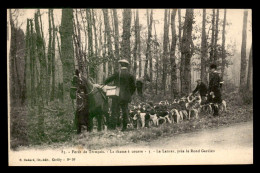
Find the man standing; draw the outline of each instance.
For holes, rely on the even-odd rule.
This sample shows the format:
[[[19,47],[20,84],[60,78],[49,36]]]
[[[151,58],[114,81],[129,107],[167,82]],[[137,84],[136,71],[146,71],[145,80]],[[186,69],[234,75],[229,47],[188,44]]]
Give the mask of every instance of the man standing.
[[[210,67],[210,71],[211,75],[210,74],[209,89],[209,95],[210,99],[213,104],[213,116],[218,116],[218,109],[217,104],[220,104],[222,102],[221,93],[221,80],[219,75],[217,71],[216,72],[217,66],[214,64],[213,63]]]
[[[72,85],[70,89],[70,96],[72,100],[73,107],[74,107],[74,102],[73,100],[76,99],[76,105],[75,116],[74,123],[77,130],[78,135],[79,134],[81,130],[80,127],[79,116],[81,116],[85,111],[88,113],[86,110],[88,107],[86,100],[86,88],[83,84],[82,80],[81,75],[78,69],[77,70],[76,68],[75,73],[71,82]]]
[[[114,97],[112,100],[112,115],[110,119],[110,129],[116,129],[116,124],[118,119],[120,115],[120,108],[121,108],[123,116],[123,126],[122,131],[124,131],[127,129],[128,117],[128,103],[132,102],[131,101],[131,98],[134,93],[136,88],[134,76],[130,74],[128,69],[129,63],[127,60],[123,59],[118,61],[120,65],[120,69],[119,72],[114,73],[114,74],[106,79],[104,83],[105,85],[113,81],[115,86],[119,87],[120,89],[119,93],[119,97]]]
[[[193,95],[197,92],[199,92],[200,95],[202,100],[202,104],[204,104],[206,100],[205,97],[206,99],[207,90],[207,86],[200,80],[202,79],[198,79],[197,81],[197,85],[195,89],[192,93]]]

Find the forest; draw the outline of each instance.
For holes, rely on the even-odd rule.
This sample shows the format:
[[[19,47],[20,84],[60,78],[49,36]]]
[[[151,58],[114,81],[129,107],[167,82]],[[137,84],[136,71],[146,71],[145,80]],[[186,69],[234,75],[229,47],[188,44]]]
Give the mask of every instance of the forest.
[[[203,83],[208,84],[209,80],[209,66],[213,63],[217,65],[217,69],[224,82],[222,94],[228,105],[230,117],[213,123],[223,124],[248,120],[252,118],[253,75],[252,34],[252,15],[250,10],[243,9],[88,9],[7,9],[7,30],[8,94],[10,126],[11,147],[45,144],[60,143],[69,141],[80,142],[75,140],[74,117],[75,106],[70,96],[71,82],[76,68],[95,83],[102,84],[106,78],[118,70],[118,60],[127,59],[130,63],[130,72],[138,79],[144,79],[144,96],[147,101],[158,102],[162,100],[172,101],[176,98],[189,94],[196,88],[196,79],[201,79]],[[139,102],[139,97],[135,94],[132,102]],[[139,138],[132,134],[131,140]],[[237,113],[237,107],[241,112]]]

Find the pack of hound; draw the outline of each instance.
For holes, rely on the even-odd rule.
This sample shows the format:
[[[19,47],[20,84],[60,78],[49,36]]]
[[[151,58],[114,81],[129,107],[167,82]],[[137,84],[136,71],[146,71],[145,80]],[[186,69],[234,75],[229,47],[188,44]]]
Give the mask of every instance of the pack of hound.
[[[199,114],[203,111],[206,115],[210,115],[213,113],[212,108],[212,103],[210,103],[206,97],[206,102],[202,103],[202,98],[198,95],[192,96],[194,95],[188,95],[190,96],[183,97],[179,99],[175,99],[171,104],[167,100],[154,104],[151,102],[146,103],[142,102],[137,105],[130,105],[129,116],[129,124],[134,128],[148,128],[152,126],[159,126],[165,123],[169,123],[171,124],[175,123],[179,123],[185,120],[189,120],[194,118],[197,119],[199,118]],[[221,112],[226,112],[226,101],[224,100],[218,106]]]

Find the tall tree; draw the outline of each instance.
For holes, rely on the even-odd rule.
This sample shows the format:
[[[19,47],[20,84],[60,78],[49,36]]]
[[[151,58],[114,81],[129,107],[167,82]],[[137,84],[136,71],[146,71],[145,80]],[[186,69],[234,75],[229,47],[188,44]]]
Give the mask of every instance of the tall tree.
[[[78,18],[77,10],[75,10],[75,12],[76,22],[74,18],[73,19],[73,24],[74,24],[73,26],[74,30],[73,37],[75,49],[76,58],[78,66],[79,71],[83,74],[85,74],[85,70],[83,60],[83,47],[81,43],[81,32],[80,28],[81,28]]]
[[[215,36],[215,9],[211,10],[213,11],[212,14],[212,20],[211,31],[212,29],[211,38],[211,42],[210,49],[211,47],[210,54],[210,61],[211,63],[215,60],[213,59],[214,55],[214,46],[215,40],[214,42]]]
[[[114,63],[114,58],[112,46],[111,35],[111,29],[109,23],[108,9],[103,9],[104,22],[105,28],[105,32],[107,40],[107,43],[106,43],[108,47],[108,68],[111,69],[112,69],[112,62],[114,65],[115,61]],[[109,75],[111,75],[111,70],[107,71],[109,72]]]
[[[29,23],[29,19],[27,19],[26,32],[25,43],[26,41],[25,50],[25,58],[24,75],[24,79],[23,83],[24,87],[23,85],[24,89],[23,92],[22,103],[25,103],[25,101],[27,101],[26,104],[27,102],[28,104],[29,94],[28,96],[29,92],[29,86],[28,86],[30,74],[29,74],[30,72],[28,68],[29,60],[30,56],[29,58],[29,32],[30,28]]]
[[[224,9],[224,18],[223,23],[222,38],[222,57],[221,72],[221,78],[223,79],[225,67],[226,62],[225,64],[225,61],[226,57],[225,44],[225,33],[226,29],[225,31],[226,23],[226,9]]]
[[[156,31],[155,22],[154,23],[155,38],[155,50],[156,64],[155,63],[156,69],[156,85],[155,83],[156,96],[158,93],[158,84],[159,70],[159,54],[158,56],[159,51],[158,50],[159,44],[157,40],[157,35]]]
[[[248,11],[246,10],[244,11],[243,22],[242,38],[241,55],[241,60],[240,77],[240,92],[246,85],[246,68],[247,64],[246,59],[246,47],[247,31],[247,23]]]
[[[50,97],[51,87],[49,87],[51,83],[51,71],[52,67],[51,69],[52,59],[51,61],[52,57],[52,31],[53,27],[52,29],[51,17],[51,13],[52,9],[49,9],[48,11],[48,15],[49,29],[49,33],[48,48],[47,56],[48,62],[47,67],[48,67],[47,71],[48,69],[47,82],[48,88],[46,92],[48,96],[49,99]]]
[[[178,21],[179,27],[178,25],[178,30],[179,34],[178,32],[179,44],[179,51],[181,51],[181,44],[182,40],[181,42],[182,38],[181,40],[182,36],[181,37],[182,32],[180,31],[182,31],[181,16],[181,9],[178,9]]]
[[[121,52],[122,58],[124,58],[128,60],[130,64],[131,62],[131,53],[130,40],[131,32],[130,34],[131,28],[131,9],[124,9],[123,12],[123,30],[122,41]]]
[[[42,109],[44,106],[44,102],[47,100],[45,95],[45,91],[46,87],[45,82],[47,78],[47,64],[46,59],[43,52],[45,51],[44,48],[44,43],[40,29],[39,18],[40,11],[38,10],[35,14],[34,20],[35,20],[36,41],[36,52],[40,66],[39,65],[40,71],[40,77],[39,82],[37,85],[37,91],[38,99],[37,97],[38,107],[38,134],[39,132],[42,136],[44,133],[44,115],[42,111]],[[37,64],[36,67],[37,69]]]
[[[36,101],[36,98],[37,94],[35,88],[36,88],[35,85],[35,56],[36,58],[35,49],[35,39],[34,26],[31,18],[30,21],[30,73],[31,75],[30,80],[31,78],[30,84],[30,88],[31,88],[30,92],[30,96],[31,100],[30,98],[31,103],[30,103],[32,106],[35,105]]]
[[[150,61],[150,78],[152,81],[152,62],[151,51],[151,47],[152,27],[153,14],[152,9],[149,16],[149,13],[148,8],[146,13],[147,15],[147,23],[148,33],[147,42],[146,57],[145,65],[144,70],[144,75],[147,76],[148,76],[147,68],[148,66],[148,61]]]
[[[136,20],[137,30],[138,28],[137,33],[137,46],[138,44],[137,48],[137,52],[139,63],[138,68],[139,66],[139,70],[138,75],[140,79],[142,72],[142,66],[141,51],[141,40],[140,31],[141,29],[139,23],[139,12],[137,9],[136,14]]]
[[[75,64],[74,66],[74,60],[73,39],[72,41],[73,33],[73,9],[62,9],[62,14],[60,30],[61,42],[61,58],[63,69],[63,77],[64,95],[66,99],[69,96],[70,82],[73,76]]]
[[[19,42],[23,42],[19,40],[24,40],[23,36],[21,35],[23,34],[22,30],[16,27],[14,21],[12,17],[13,14],[10,9],[9,13],[10,15],[10,25],[11,33],[10,31],[11,36],[10,45],[10,80],[11,96],[12,102],[15,103],[18,101],[20,102],[21,100],[22,88],[22,84],[20,79],[19,68],[18,70],[19,63],[18,58],[19,60],[19,56],[18,52],[20,51],[19,46]]]
[[[89,59],[88,64],[89,71],[88,73],[91,78],[95,79],[96,77],[95,63],[93,62],[95,62],[93,47],[93,42],[92,25],[92,19],[91,15],[92,17],[91,11],[90,9],[86,9],[87,28],[88,38],[88,61]]]
[[[134,60],[133,59],[134,65],[133,72],[135,77],[136,77],[137,61],[137,56],[138,40],[138,27],[136,17],[136,13],[134,13],[134,27],[135,39],[133,52],[133,56]]]
[[[171,71],[171,98],[173,99],[177,94],[177,77],[176,73],[177,71],[176,67],[177,68],[175,60],[175,53],[177,38],[175,26],[175,18],[177,10],[178,9],[173,9],[171,15],[171,24],[172,38],[172,42],[170,52]]]
[[[97,24],[96,19],[96,14],[94,9],[92,9],[92,20],[94,32],[95,44],[95,52],[96,62],[95,64],[96,68],[97,68],[99,60],[99,55],[98,50],[99,52],[98,38],[97,33],[96,22]],[[98,82],[98,74],[96,76],[96,80],[94,81]]]
[[[218,28],[219,24],[218,26],[219,20],[219,9],[217,9],[216,19],[215,30],[215,34],[214,38],[215,36],[214,41],[214,52],[213,57],[214,55],[213,59],[214,63],[216,63],[218,59],[218,51],[217,47],[218,35]]]
[[[202,30],[201,47],[201,78],[202,82],[206,84],[208,83],[207,80],[206,68],[207,56],[207,42],[205,26],[206,22],[206,9],[203,9],[202,26]]]
[[[54,21],[53,10],[51,11],[52,27],[53,28],[52,33],[53,37],[52,42],[52,64],[51,68],[52,74],[52,81],[51,96],[51,101],[53,101],[55,97],[55,28]]]
[[[44,51],[43,40],[40,29],[39,18],[39,13],[40,15],[39,9],[35,14],[34,21],[35,19],[35,23],[36,39],[36,50],[38,59],[40,63],[40,82],[38,88],[38,95],[40,98],[38,101],[42,104],[45,102],[43,101],[47,101],[46,92],[46,88],[47,90],[45,83],[46,83],[47,75],[47,64],[46,59],[44,55]]]
[[[115,30],[115,63],[116,61],[115,66],[115,71],[119,70],[118,69],[118,63],[117,63],[120,58],[119,45],[119,36],[118,21],[117,10],[115,9],[113,9],[114,26]]]
[[[182,39],[182,29],[181,14],[181,9],[178,9],[178,40],[179,42],[178,47],[179,53],[179,57],[181,57],[181,49],[182,45],[181,47]],[[183,59],[180,58],[180,59],[179,63],[180,62],[178,67],[179,69],[180,82],[179,80],[180,86],[182,83],[183,78],[182,75],[183,77],[182,73],[184,70],[183,71],[184,64],[183,66],[184,62]]]
[[[253,86],[253,70],[252,63],[253,65],[252,56],[252,45],[251,45],[249,57],[248,67],[247,82],[247,89],[251,92],[253,89],[252,84]]]
[[[150,76],[150,80],[152,83],[153,79],[153,60],[151,48],[152,41],[151,43],[152,31],[153,15],[153,11],[152,9],[150,13],[150,17],[149,28],[150,26],[149,30],[149,34],[148,35],[150,36],[147,36],[151,38],[150,39],[149,43],[150,41],[149,45],[150,43],[149,58],[149,63],[150,67],[149,65]],[[150,88],[152,91],[153,87],[153,84]]]
[[[181,58],[184,59],[184,67],[183,78],[184,76],[182,87],[182,93],[187,94],[190,92],[191,86],[191,63],[190,65],[191,58],[193,54],[193,50],[192,34],[193,15],[193,9],[186,9],[185,20],[183,28],[182,47],[182,52],[181,50],[182,56]]]
[[[167,17],[168,19],[168,11],[169,10],[165,9],[164,16],[164,28],[163,45],[163,70],[162,79],[162,83],[164,94],[165,96],[166,92],[166,85],[167,73],[168,57],[169,40],[169,34],[168,21]]]

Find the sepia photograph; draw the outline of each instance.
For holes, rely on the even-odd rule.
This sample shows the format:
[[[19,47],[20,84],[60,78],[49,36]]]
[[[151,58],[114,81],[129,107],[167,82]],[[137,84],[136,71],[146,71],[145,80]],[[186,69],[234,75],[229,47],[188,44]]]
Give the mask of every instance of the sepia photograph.
[[[252,9],[195,8],[57,8],[8,8],[7,13],[7,78],[8,100],[8,166],[121,166],[166,165],[244,165],[253,164],[253,70],[252,33]]]

